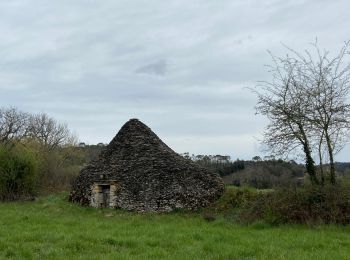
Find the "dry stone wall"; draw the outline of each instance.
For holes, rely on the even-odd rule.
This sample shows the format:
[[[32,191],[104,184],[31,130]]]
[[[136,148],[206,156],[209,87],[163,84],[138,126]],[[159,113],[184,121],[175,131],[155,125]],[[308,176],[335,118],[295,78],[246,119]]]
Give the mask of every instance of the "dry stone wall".
[[[219,175],[206,169],[191,161],[184,158],[176,153],[160,140],[156,134],[149,128],[137,119],[131,119],[123,126],[116,136],[99,156],[99,158],[83,169],[73,185],[69,200],[86,205],[91,205],[92,198],[96,196],[93,190],[101,182],[101,178],[105,181],[113,181],[117,187],[110,199],[109,205],[119,208],[136,211],[147,211],[168,212],[177,209],[194,209],[205,206],[220,197],[224,190],[224,185]]]

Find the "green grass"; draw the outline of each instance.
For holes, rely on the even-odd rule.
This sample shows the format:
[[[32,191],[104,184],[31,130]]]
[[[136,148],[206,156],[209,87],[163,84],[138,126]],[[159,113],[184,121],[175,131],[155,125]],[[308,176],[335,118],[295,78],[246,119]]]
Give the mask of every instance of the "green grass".
[[[220,218],[211,222],[205,221],[200,214],[193,213],[153,214],[138,214],[121,211],[109,210],[99,210],[77,206],[66,202],[66,194],[59,194],[41,198],[34,202],[0,203],[0,259],[27,259],[159,259],[163,258],[172,259],[349,259],[350,251],[350,228],[337,226],[320,226],[316,227],[296,226],[284,226],[274,227],[261,223],[248,226],[241,226]]]

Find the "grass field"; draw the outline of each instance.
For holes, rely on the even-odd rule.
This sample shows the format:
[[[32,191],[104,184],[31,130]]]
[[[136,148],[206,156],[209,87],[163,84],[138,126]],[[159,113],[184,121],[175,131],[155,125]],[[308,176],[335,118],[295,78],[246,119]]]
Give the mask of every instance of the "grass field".
[[[350,227],[327,226],[311,227],[301,226],[285,226],[273,227],[260,223],[248,226],[240,226],[222,218],[211,222],[205,221],[200,214],[178,213],[157,215],[153,214],[136,214],[122,211],[108,210],[99,210],[77,206],[66,202],[66,194],[60,194],[41,198],[34,202],[0,203],[0,259],[135,259],[159,259],[163,258],[172,259],[350,259]]]

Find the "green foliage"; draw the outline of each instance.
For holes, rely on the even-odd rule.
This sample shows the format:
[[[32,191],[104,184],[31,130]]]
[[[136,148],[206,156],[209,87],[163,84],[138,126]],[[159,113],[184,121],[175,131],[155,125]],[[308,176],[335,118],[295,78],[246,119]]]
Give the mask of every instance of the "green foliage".
[[[39,180],[39,185],[40,191],[45,190],[58,190],[67,189],[71,181],[78,173],[84,161],[81,155],[81,151],[75,150],[74,146],[76,138],[69,130],[66,124],[60,123],[55,120],[44,113],[36,114],[23,113],[15,108],[0,108],[0,143],[1,147],[0,178],[0,199],[4,196],[15,197],[21,193],[26,193],[30,194],[34,193],[34,181]],[[10,143],[15,141],[19,143],[15,145]],[[28,149],[23,149],[24,145]],[[29,153],[30,149],[34,153]],[[36,172],[34,175],[30,172]],[[38,165],[35,161],[38,160]],[[11,146],[4,146],[6,144]]]
[[[243,222],[247,223],[251,223],[255,221],[263,220],[269,223],[274,224],[296,223],[309,224],[321,223],[328,224],[350,224],[350,185],[346,184],[337,184],[339,185],[315,186],[308,186],[301,188],[292,188],[278,189],[275,191],[262,194],[246,202],[243,206],[238,219]]]
[[[227,186],[224,194],[215,202],[206,209],[207,210],[214,211],[220,213],[220,214],[228,212],[232,212],[231,211],[241,207],[246,202],[251,200],[256,197],[259,193],[260,192],[253,188],[237,188],[233,186]]]
[[[240,226],[221,218],[211,221],[206,221],[198,213],[154,214],[140,214],[106,209],[99,210],[77,206],[66,201],[66,194],[40,198],[34,202],[0,203],[0,250],[0,259],[134,259],[348,259],[350,252],[350,227],[328,226],[309,227],[297,225],[271,226],[261,222],[248,226]]]
[[[37,190],[38,172],[38,165],[37,160],[31,151],[22,145],[20,144],[10,144],[8,145],[0,145],[0,200],[11,200],[18,199],[24,197],[30,197],[34,195]]]
[[[38,185],[41,193],[55,192],[59,191],[68,190],[73,179],[78,175],[81,168],[85,160],[85,154],[81,151],[75,147],[71,146],[62,147],[58,147],[54,149],[47,149],[39,143],[32,140],[26,143],[26,146],[31,148],[35,153],[39,161],[39,170],[40,176]]]
[[[32,143],[31,145],[35,147],[36,146],[35,150],[37,151],[38,155],[41,159],[40,170],[41,175],[40,182],[40,188],[41,192],[46,193],[62,191],[70,190],[72,181],[77,177],[82,167],[98,157],[98,155],[104,147],[96,145],[88,145],[84,147],[76,147],[72,145],[58,148],[52,150],[48,150],[37,144],[36,145]]]

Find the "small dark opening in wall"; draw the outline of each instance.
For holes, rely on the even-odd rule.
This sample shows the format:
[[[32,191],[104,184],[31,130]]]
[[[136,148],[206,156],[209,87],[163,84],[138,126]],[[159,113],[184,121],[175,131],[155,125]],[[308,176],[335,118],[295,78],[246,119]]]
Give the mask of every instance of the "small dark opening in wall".
[[[100,185],[101,189],[102,197],[102,201],[100,203],[100,207],[103,208],[109,207],[110,199],[110,185]]]

